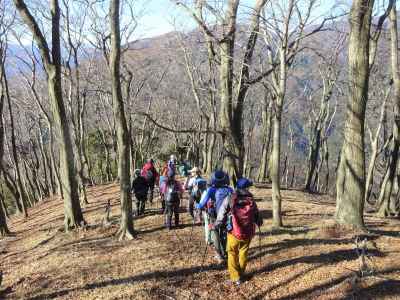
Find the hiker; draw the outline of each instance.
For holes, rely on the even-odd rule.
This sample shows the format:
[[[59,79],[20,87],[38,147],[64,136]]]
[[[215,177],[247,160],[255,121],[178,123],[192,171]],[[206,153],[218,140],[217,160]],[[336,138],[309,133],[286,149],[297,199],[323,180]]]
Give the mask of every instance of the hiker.
[[[252,182],[246,178],[242,178],[238,180],[235,192],[224,199],[219,210],[215,223],[210,225],[211,228],[217,229],[222,226],[227,228],[228,233],[227,238],[228,270],[231,282],[237,285],[241,285],[248,260],[248,252],[251,240],[255,234],[256,225],[260,227],[263,222],[253,196],[248,189],[252,186]]]
[[[131,189],[136,198],[137,216],[144,214],[145,210],[145,204],[147,200],[147,196],[149,187],[147,182],[145,178],[141,175],[141,171],[142,170],[138,169],[134,172],[135,177],[132,183]]]
[[[163,183],[167,181],[168,178],[169,177],[161,175],[159,180],[160,194],[161,208],[161,212],[164,213],[165,207],[164,195],[161,190],[161,187]]]
[[[184,177],[188,177],[190,170],[189,172],[190,167],[187,161],[183,161],[183,163],[178,167],[180,175]]]
[[[168,172],[172,171],[175,176],[176,172],[176,165],[177,163],[175,155],[171,155],[170,158],[170,159],[167,164],[168,168]]]
[[[164,194],[165,208],[165,222],[166,228],[171,229],[172,225],[172,217],[174,214],[175,222],[175,227],[179,226],[179,212],[180,202],[182,198],[183,190],[182,186],[179,182],[175,180],[175,174],[169,170],[167,182],[166,180],[159,189]]]
[[[207,187],[207,182],[201,175],[201,171],[198,167],[194,167],[191,171],[190,169],[191,176],[187,179],[185,184],[185,188],[189,193],[188,212],[191,216],[194,222],[201,222],[201,215],[199,210],[194,211],[194,205],[200,202],[201,197],[203,193]]]
[[[166,179],[168,175],[168,162],[165,162],[163,166],[162,167],[160,174],[160,176],[164,176]]]
[[[196,205],[196,209],[201,210],[205,208],[207,209],[207,215],[208,219],[204,223],[214,223],[217,217],[218,212],[221,205],[224,199],[228,196],[233,193],[233,189],[229,185],[229,176],[224,171],[218,170],[213,173],[211,177],[211,187],[207,189],[207,191],[201,199],[200,203]],[[212,242],[216,252],[215,258],[220,262],[224,261],[226,257],[226,230],[223,225],[215,229],[211,229],[211,233]],[[207,237],[207,231],[210,229],[205,227],[206,235]]]
[[[154,165],[154,160],[152,159],[148,159],[146,163],[143,167],[141,171],[141,175],[145,178],[148,184],[150,193],[149,194],[149,198],[151,205],[153,201],[154,191],[155,184],[158,183],[159,177],[159,175]]]

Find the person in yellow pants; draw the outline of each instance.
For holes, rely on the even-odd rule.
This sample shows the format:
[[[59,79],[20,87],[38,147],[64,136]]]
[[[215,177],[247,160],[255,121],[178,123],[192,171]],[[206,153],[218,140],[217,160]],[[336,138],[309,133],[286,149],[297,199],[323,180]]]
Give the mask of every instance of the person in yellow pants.
[[[226,249],[228,256],[228,270],[231,282],[239,286],[242,282],[248,259],[248,251],[250,246],[251,240],[255,234],[256,225],[261,226],[262,224],[262,220],[252,194],[247,189],[252,186],[252,182],[248,179],[242,178],[238,180],[235,192],[224,199],[222,204],[218,211],[217,219],[213,225],[214,229],[225,225],[228,232]]]
[[[228,263],[227,261],[229,276],[230,274],[230,280],[235,283],[238,284],[242,278],[245,272],[246,267],[248,258],[248,252],[251,240],[250,239],[244,240],[240,240],[236,238],[232,233],[228,233],[227,239],[227,243]]]

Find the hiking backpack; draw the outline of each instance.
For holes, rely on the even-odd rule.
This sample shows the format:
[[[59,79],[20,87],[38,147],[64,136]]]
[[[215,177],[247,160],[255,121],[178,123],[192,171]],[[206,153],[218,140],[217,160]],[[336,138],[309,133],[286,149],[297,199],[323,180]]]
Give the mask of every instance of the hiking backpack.
[[[171,185],[167,185],[166,189],[165,198],[166,203],[169,204],[178,203],[179,201],[179,196],[178,191],[175,184]]]
[[[200,177],[195,180],[192,190],[192,197],[196,199],[196,200],[200,200],[202,194],[207,188],[207,181],[204,179]]]
[[[152,170],[150,169],[146,171],[145,178],[148,183],[152,183],[153,182],[155,178],[154,179],[154,174]]]
[[[256,215],[257,207],[255,203],[251,194],[241,195],[234,193],[231,200],[232,201],[230,222],[231,232],[237,239],[242,240],[246,240],[251,238],[254,236],[255,232]]]
[[[215,205],[218,210],[225,198],[229,196],[234,192],[232,188],[228,186],[222,186],[220,187],[216,187],[215,196]]]

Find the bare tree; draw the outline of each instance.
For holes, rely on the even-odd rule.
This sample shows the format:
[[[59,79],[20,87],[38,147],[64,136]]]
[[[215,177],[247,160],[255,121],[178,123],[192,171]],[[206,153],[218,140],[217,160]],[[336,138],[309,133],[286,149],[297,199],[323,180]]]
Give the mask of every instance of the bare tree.
[[[350,16],[350,23],[351,27],[349,41],[349,51],[348,55],[349,63],[348,77],[349,83],[349,96],[346,110],[347,118],[344,129],[344,141],[341,152],[340,161],[337,173],[337,178],[336,221],[341,224],[351,225],[359,227],[364,227],[363,213],[365,193],[365,169],[364,136],[365,108],[368,99],[369,77],[370,70],[369,65],[369,46],[371,18],[374,1],[368,0],[354,0],[352,6]]]
[[[272,151],[270,159],[270,174],[272,182],[273,216],[273,227],[282,227],[281,210],[281,195],[280,191],[281,169],[281,125],[282,115],[287,89],[288,71],[298,53],[302,51],[301,44],[307,38],[323,30],[326,22],[333,19],[335,17],[327,17],[319,24],[312,29],[307,28],[312,25],[312,14],[316,5],[316,1],[300,1],[291,0],[284,2],[270,2],[264,7],[261,30],[264,40],[266,48],[266,61],[271,67],[270,71],[271,75],[269,79],[265,81],[271,94],[272,108]]]
[[[391,70],[393,81],[393,88],[394,92],[393,101],[394,113],[393,132],[392,145],[390,150],[390,154],[388,166],[381,188],[380,195],[378,201],[379,210],[378,211],[378,216],[384,217],[392,215],[398,216],[400,213],[400,207],[397,195],[399,187],[397,171],[398,167],[400,143],[400,83],[398,45],[397,11],[396,7],[396,3],[394,3],[390,12],[390,28]],[[392,194],[395,184],[397,189],[395,195]]]
[[[270,73],[270,71],[252,78],[250,73],[250,69],[255,48],[259,33],[260,13],[267,1],[265,0],[257,0],[251,11],[251,18],[248,31],[249,35],[246,40],[243,54],[240,59],[235,53],[236,33],[238,25],[237,20],[238,9],[240,0],[229,0],[225,8],[223,13],[206,1],[196,1],[197,10],[192,10],[182,2],[177,1],[177,3],[185,8],[197,23],[202,30],[209,53],[219,66],[219,86],[220,102],[219,123],[222,133],[224,162],[223,167],[230,174],[233,181],[242,176],[244,160],[243,113],[244,105],[247,93],[250,87],[261,80]],[[216,19],[220,28],[214,31],[209,27],[204,18],[204,11],[211,13]],[[237,76],[240,80],[235,81],[235,75],[234,66],[236,62],[240,67]],[[222,35],[218,37],[218,32]],[[218,47],[217,51],[214,47]]]
[[[305,185],[305,190],[311,192],[313,191],[313,182],[319,181],[319,175],[314,179],[318,165],[318,160],[323,160],[322,150],[324,142],[327,138],[327,133],[329,130],[332,123],[332,119],[336,111],[330,112],[330,103],[335,89],[337,85],[337,81],[340,71],[338,67],[339,57],[342,51],[344,39],[339,37],[337,45],[333,50],[332,54],[327,57],[322,57],[318,69],[322,82],[322,90],[321,94],[316,94],[320,96],[320,103],[318,112],[313,109],[311,110],[310,119],[311,125],[309,153],[308,154],[307,171]],[[314,97],[314,92],[310,96],[311,101]],[[327,172],[329,172],[329,168],[328,166]]]
[[[118,148],[118,173],[120,182],[121,218],[121,225],[118,233],[119,239],[130,239],[134,238],[134,231],[132,213],[132,204],[130,188],[130,139],[127,124],[121,87],[120,70],[121,49],[120,30],[120,0],[111,0],[110,5],[111,44],[110,62],[110,66],[112,85],[113,109],[117,126]]]
[[[4,150],[4,122],[3,113],[5,98],[5,92],[3,87],[4,63],[4,59],[2,43],[0,39],[0,62],[1,66],[0,71],[0,165],[3,158]],[[1,193],[0,198],[0,236],[8,235],[9,231],[6,221],[6,214],[4,210],[4,202],[3,193]]]
[[[51,50],[37,22],[29,9],[23,0],[14,0],[14,4],[22,19],[29,28],[40,51],[42,60],[47,76],[49,95],[52,107],[54,122],[57,128],[57,137],[59,141],[61,178],[63,186],[65,220],[64,224],[66,230],[81,226],[85,223],[79,201],[78,185],[77,185],[73,146],[62,94],[61,60],[60,25],[60,9],[58,0],[50,0],[52,44]]]

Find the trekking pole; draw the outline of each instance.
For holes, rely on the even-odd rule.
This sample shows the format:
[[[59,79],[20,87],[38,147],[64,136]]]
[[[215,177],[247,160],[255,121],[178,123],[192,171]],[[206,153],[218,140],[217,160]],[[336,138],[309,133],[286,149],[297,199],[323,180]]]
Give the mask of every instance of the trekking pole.
[[[200,267],[200,271],[203,271],[204,267],[204,264],[205,258],[207,254],[208,250],[208,246],[207,242],[205,242],[205,246],[203,254],[201,263]]]
[[[261,247],[261,234],[262,234],[260,226],[256,226],[258,227],[259,235],[259,261],[260,269],[262,268],[261,257],[261,252],[262,254]]]

